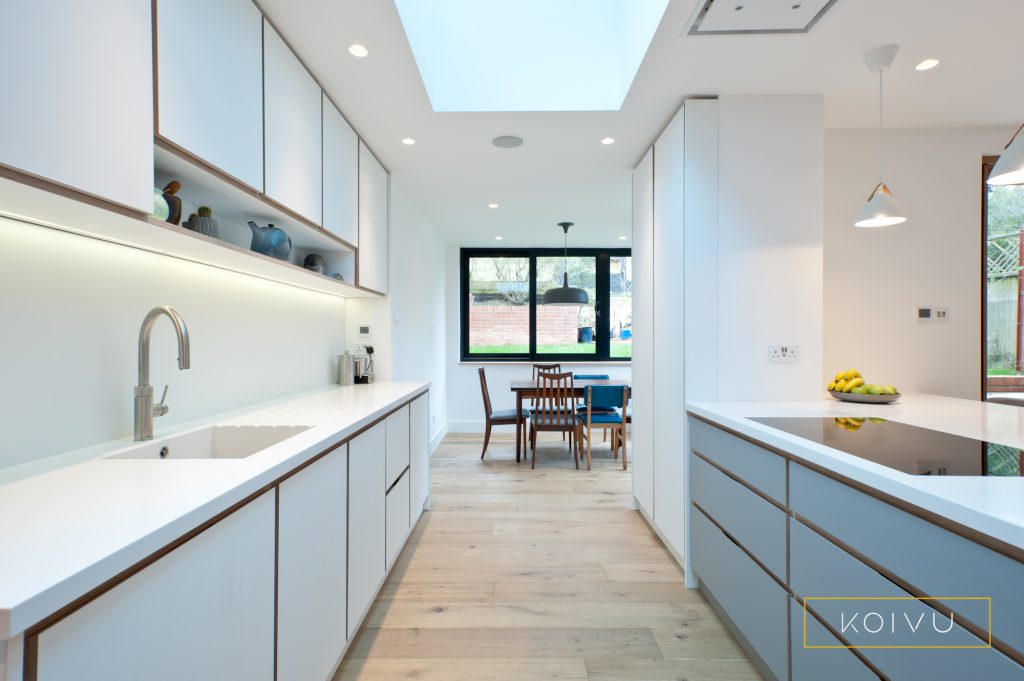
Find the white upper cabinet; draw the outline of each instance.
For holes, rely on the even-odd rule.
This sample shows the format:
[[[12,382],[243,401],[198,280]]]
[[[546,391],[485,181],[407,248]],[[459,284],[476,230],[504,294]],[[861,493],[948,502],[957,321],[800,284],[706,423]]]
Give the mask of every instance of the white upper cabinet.
[[[322,101],[323,111],[323,227],[351,245],[358,246],[359,192],[359,138],[338,110],[324,94]]]
[[[274,200],[317,224],[321,224],[323,208],[322,174],[323,148],[322,121],[322,91],[314,79],[269,22],[264,21],[264,105],[265,127],[265,193]]]
[[[0,140],[0,163],[142,212],[153,211],[153,97],[151,0],[105,0],[53,3],[30,0],[4,1],[0,28],[0,91],[4,99]]]
[[[357,284],[380,293],[386,293],[388,285],[389,179],[387,171],[365,145],[360,141],[359,148],[359,239]]]
[[[263,190],[263,71],[262,15],[251,0],[174,0],[157,2],[157,58],[158,134],[253,188]]]

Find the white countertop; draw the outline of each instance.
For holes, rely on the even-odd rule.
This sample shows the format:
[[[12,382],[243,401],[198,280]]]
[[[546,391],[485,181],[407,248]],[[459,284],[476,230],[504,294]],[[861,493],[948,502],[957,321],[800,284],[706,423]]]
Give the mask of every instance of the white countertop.
[[[839,416],[877,417],[965,437],[1024,448],[1024,409],[1014,406],[920,394],[904,394],[897,403],[889,405],[851,404],[832,399],[807,402],[775,403],[693,403],[686,405],[689,412],[812,463],[1024,550],[1024,478],[994,477],[918,476],[907,474],[753,421],[750,417]]]
[[[429,387],[428,383],[382,382],[366,385],[333,388],[224,417],[203,420],[201,425],[304,425],[312,428],[247,458],[230,460],[141,460],[96,458],[0,486],[0,642],[17,634],[205,522]],[[98,458],[136,444],[128,440],[88,450]],[[156,432],[156,439],[196,429],[195,423]]]

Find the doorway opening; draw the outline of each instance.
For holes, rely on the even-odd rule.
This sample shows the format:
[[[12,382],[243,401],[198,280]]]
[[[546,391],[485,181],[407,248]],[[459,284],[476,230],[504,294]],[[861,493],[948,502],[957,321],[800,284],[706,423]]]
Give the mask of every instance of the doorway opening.
[[[984,157],[982,165],[982,229],[983,243],[982,322],[983,326],[982,391],[983,399],[1024,405],[1024,185],[988,186],[987,179],[998,157]]]

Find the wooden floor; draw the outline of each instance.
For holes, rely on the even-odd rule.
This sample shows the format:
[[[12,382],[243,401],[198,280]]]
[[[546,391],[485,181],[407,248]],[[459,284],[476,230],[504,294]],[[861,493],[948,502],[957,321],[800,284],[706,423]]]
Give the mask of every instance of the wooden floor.
[[[636,512],[630,509],[630,477],[602,444],[594,449],[593,471],[577,470],[557,434],[540,442],[536,471],[514,461],[514,438],[493,437],[485,462],[479,459],[481,436],[452,435],[445,439],[430,463],[433,510],[424,514],[333,681],[499,681],[579,680],[604,681],[753,681],[761,679],[700,594],[684,588],[682,571]]]

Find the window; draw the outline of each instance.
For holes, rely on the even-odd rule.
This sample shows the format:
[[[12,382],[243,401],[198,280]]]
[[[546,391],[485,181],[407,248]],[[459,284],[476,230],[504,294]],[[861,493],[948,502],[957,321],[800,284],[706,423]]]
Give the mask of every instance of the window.
[[[521,250],[463,249],[461,253],[461,355],[464,360],[476,359],[503,360],[623,361],[631,359],[631,292],[632,272],[630,251],[626,249],[571,249],[565,259],[561,249],[525,249]],[[590,302],[583,306],[547,306],[540,304],[545,291],[562,285],[564,272],[568,272],[569,286],[585,289]]]

